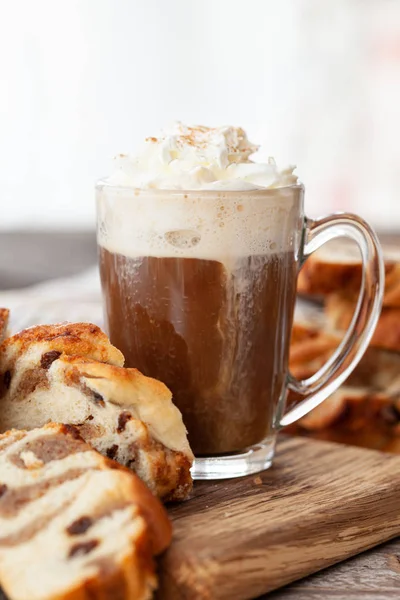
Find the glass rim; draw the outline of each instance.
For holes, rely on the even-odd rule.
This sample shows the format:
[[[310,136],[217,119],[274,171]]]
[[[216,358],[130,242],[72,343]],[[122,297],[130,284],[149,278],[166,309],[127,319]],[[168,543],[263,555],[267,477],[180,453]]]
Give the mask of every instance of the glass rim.
[[[193,189],[189,190],[181,189],[139,188],[121,185],[116,185],[108,182],[107,179],[101,179],[96,182],[95,187],[96,190],[105,188],[110,190],[121,191],[132,194],[136,196],[142,195],[161,196],[165,195],[174,196],[195,196],[231,195],[240,196],[249,194],[254,195],[274,195],[278,192],[283,192],[299,190],[304,191],[304,184],[300,182],[293,184],[271,188],[261,188],[242,190],[218,189]]]

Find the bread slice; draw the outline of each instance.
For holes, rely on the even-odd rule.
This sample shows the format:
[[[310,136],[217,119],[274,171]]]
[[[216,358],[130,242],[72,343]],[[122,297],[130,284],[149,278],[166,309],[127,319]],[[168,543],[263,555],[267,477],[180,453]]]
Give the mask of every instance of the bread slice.
[[[307,259],[299,274],[297,291],[301,295],[324,298],[333,292],[344,292],[355,302],[361,284],[362,266],[359,251],[355,244],[344,240],[335,240],[326,244]],[[400,250],[397,246],[383,245],[386,278],[385,283],[384,306],[400,308]]]
[[[28,432],[13,430],[0,436],[0,583],[5,593],[13,600],[105,600],[111,598],[126,600],[148,600],[157,586],[153,556],[161,552],[169,545],[171,538],[171,527],[164,508],[134,474],[102,456],[85,443],[73,427],[51,424]]]
[[[374,392],[371,388],[363,387],[350,387],[346,385],[341,387],[319,406],[295,424],[287,428],[285,432],[321,439],[391,452],[400,452],[400,387],[396,393],[380,392]]]
[[[323,365],[333,353],[340,342],[340,336],[326,333],[312,326],[308,327],[304,324],[294,324],[292,334],[289,358],[289,365],[291,373],[298,379],[305,379],[316,373]]]
[[[374,347],[400,352],[400,308],[388,307],[384,307],[380,315],[375,331],[371,340],[370,345]],[[345,331],[349,326],[355,310],[356,302],[345,294],[340,293],[332,294],[327,297],[324,310],[326,318],[327,328],[332,331]]]
[[[333,353],[343,337],[340,333],[333,333],[318,329],[313,324],[309,326],[303,323],[294,325],[291,343],[289,363],[291,373],[299,379],[305,379],[315,374],[324,364]],[[358,364],[347,380],[346,384],[357,387],[367,387],[374,391],[387,391],[400,376],[400,353],[379,347],[369,346]]]
[[[369,346],[362,358],[343,386],[297,423],[286,428],[286,432],[393,452],[400,452],[400,353],[380,347]],[[300,323],[294,323],[291,342],[289,364],[291,373],[299,379],[305,379],[316,373],[334,352],[343,337],[343,332],[331,330],[321,318],[320,309],[309,303],[306,319],[304,311],[300,314]],[[289,406],[301,401],[302,397],[290,391],[288,398]],[[337,324],[331,324],[331,328],[337,328]],[[338,311],[338,317],[344,313]],[[398,309],[385,309],[394,311]]]
[[[13,428],[29,429],[42,426],[50,421],[75,425],[84,439],[103,454],[134,470],[155,494],[164,500],[181,500],[187,497],[193,487],[190,471],[193,460],[181,414],[172,401],[172,394],[164,384],[143,375],[135,369],[122,368],[123,355],[109,343],[107,336],[96,326],[89,324],[64,324],[34,327],[5,340],[0,348],[0,432]]]

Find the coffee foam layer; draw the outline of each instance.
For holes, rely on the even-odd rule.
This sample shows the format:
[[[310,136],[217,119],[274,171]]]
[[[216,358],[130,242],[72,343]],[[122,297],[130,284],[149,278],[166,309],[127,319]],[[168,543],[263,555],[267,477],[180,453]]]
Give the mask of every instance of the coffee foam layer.
[[[271,255],[281,252],[294,251],[298,248],[301,231],[301,214],[302,190],[301,186],[259,192],[221,192],[181,193],[141,191],[100,185],[97,191],[98,217],[98,244],[110,252],[133,258],[142,256],[196,258],[217,260],[226,264],[238,258],[255,255]]]

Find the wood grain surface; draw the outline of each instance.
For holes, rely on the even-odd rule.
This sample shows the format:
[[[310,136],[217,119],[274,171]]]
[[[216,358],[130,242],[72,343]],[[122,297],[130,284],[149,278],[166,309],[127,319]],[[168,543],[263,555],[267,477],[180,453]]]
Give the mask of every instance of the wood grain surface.
[[[266,600],[390,600],[400,598],[400,540],[396,539],[375,549],[363,553],[353,558],[301,580],[263,597]]]
[[[241,600],[254,598],[342,560],[398,535],[400,531],[400,456],[300,438],[284,438],[279,442],[274,467],[258,476],[215,482],[197,482],[193,498],[187,502],[170,508],[170,514],[174,521],[174,542],[162,560],[159,597],[164,600],[213,599]],[[298,597],[288,590],[285,597]],[[302,596],[312,599],[318,596]]]

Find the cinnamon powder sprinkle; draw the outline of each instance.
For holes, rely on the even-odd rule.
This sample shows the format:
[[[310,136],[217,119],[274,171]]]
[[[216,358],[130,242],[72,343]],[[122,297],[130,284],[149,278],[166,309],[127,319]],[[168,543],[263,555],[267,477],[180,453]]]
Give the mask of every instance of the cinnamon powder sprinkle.
[[[194,147],[202,149],[207,148],[210,136],[218,129],[204,126],[186,126],[181,134],[176,136],[176,144],[181,147],[188,146]],[[234,146],[228,145],[228,150],[229,154],[249,154],[254,152],[254,147],[239,148]],[[238,139],[242,143],[245,136],[245,131],[241,128],[237,128]],[[156,143],[165,139],[166,138],[146,137],[145,141]]]

